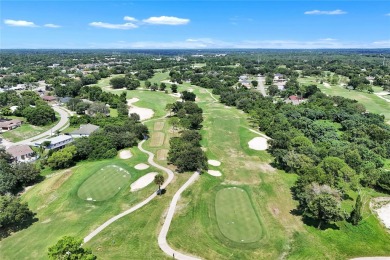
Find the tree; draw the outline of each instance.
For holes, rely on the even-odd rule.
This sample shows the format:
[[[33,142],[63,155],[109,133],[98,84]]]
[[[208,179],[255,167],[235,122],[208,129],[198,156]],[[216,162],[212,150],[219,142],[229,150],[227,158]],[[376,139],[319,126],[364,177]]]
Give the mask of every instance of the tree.
[[[117,76],[119,77],[114,77],[110,79],[110,84],[114,89],[118,89],[126,87],[126,81],[125,77],[121,76]]]
[[[35,181],[38,177],[40,173],[40,169],[39,171],[34,164],[30,163],[18,163],[13,166],[13,172],[20,186],[25,186]]]
[[[177,90],[178,88],[176,84],[172,84],[171,87],[172,94],[173,93],[177,93]]]
[[[350,220],[353,225],[357,225],[362,219],[362,204],[361,195],[359,194],[356,200],[355,206],[350,215]]]
[[[64,148],[55,152],[48,158],[47,162],[50,167],[54,169],[60,169],[67,168],[73,165],[74,164],[74,160],[73,159],[76,154],[77,151],[75,146],[71,145]]]
[[[278,94],[280,92],[277,86],[275,85],[270,85],[268,88],[268,93],[270,96],[274,96]]]
[[[156,193],[160,194],[161,192],[161,186],[164,182],[164,176],[160,174],[159,174],[154,177],[154,182],[157,186],[158,184],[159,189],[158,187],[158,192]]]
[[[19,197],[13,196],[9,194],[8,195],[0,196],[0,231],[6,232],[6,234],[10,231],[14,231],[18,230],[24,226],[29,220],[31,220],[34,215],[34,213],[29,210],[27,203],[22,203]]]
[[[320,228],[323,223],[329,224],[331,222],[339,221],[343,219],[343,216],[340,205],[340,198],[338,192],[325,185],[320,185],[313,183],[307,187],[305,193],[305,198],[304,203],[300,202],[300,207],[302,207],[304,216],[318,220],[319,222],[318,228]]]
[[[118,115],[121,116],[128,116],[129,112],[127,105],[128,104],[123,103],[119,103],[117,106]]]
[[[109,109],[104,103],[100,102],[96,102],[96,103],[91,104],[88,110],[88,113],[94,115],[98,113],[105,115],[109,114],[110,110]]]
[[[176,131],[178,126],[179,126],[179,118],[177,117],[170,117],[168,121],[168,124],[172,126],[173,131]]]
[[[166,87],[166,84],[162,82],[163,83],[160,83],[159,91],[160,90],[161,91],[165,91]]]
[[[258,81],[254,80],[252,81],[251,82],[251,83],[253,87],[257,87],[258,85]]]
[[[185,101],[195,101],[196,97],[196,95],[192,92],[187,91],[183,91],[181,94],[182,99]]]
[[[78,239],[74,237],[68,236],[64,236],[53,246],[48,249],[48,255],[50,259],[62,260],[65,259],[74,260],[78,259],[87,260],[93,260],[97,258],[92,253],[91,249],[87,248],[82,248],[83,239]]]

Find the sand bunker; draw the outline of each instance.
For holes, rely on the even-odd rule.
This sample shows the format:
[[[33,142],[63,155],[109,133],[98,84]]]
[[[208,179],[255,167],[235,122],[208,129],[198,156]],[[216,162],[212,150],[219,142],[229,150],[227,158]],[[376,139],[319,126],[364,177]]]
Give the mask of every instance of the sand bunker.
[[[131,184],[130,187],[132,189],[129,189],[133,192],[141,189],[144,188],[154,181],[154,177],[158,174],[155,172],[151,172],[141,177]]]
[[[138,164],[134,167],[136,170],[144,170],[149,168],[149,165],[142,163]]]
[[[266,150],[268,146],[267,144],[267,140],[263,137],[256,137],[249,141],[248,144],[250,149],[261,151],[259,150]]]
[[[384,224],[389,230],[390,228],[390,200],[389,203],[383,206],[376,210],[377,213],[379,217]]]
[[[213,166],[220,166],[221,164],[221,162],[216,160],[208,160],[208,164],[212,165]]]
[[[179,93],[173,93],[171,94],[168,95],[178,98],[182,97],[181,96],[181,94]]]
[[[222,176],[222,173],[220,171],[212,170],[208,170],[208,174],[209,174],[216,177]]]
[[[132,155],[130,151],[128,150],[122,150],[124,151],[120,151],[119,156],[121,159],[128,159],[132,157]]]
[[[140,117],[140,119],[141,121],[152,118],[154,114],[154,111],[151,109],[138,107],[132,104],[140,100],[137,98],[132,98],[127,100],[127,104],[130,108],[129,109],[129,115],[132,113],[137,113]]]

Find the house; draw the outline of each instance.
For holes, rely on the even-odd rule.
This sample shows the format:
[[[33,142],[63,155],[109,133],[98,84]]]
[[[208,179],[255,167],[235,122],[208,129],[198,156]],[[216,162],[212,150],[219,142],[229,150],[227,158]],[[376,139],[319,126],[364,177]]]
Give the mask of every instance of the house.
[[[42,98],[44,101],[51,102],[56,101],[56,98],[52,96],[42,96]]]
[[[34,151],[27,145],[15,145],[17,146],[12,146],[7,149],[6,150],[7,153],[11,155],[12,159],[16,162],[30,162],[35,160],[36,158],[34,155]]]
[[[299,96],[293,95],[292,95],[284,102],[288,103],[292,103],[294,105],[298,105],[304,101],[303,99],[298,97]]]
[[[22,125],[22,121],[18,119],[11,119],[13,120],[5,119],[0,119],[0,129],[5,131],[14,129]]]
[[[71,97],[63,97],[59,98],[60,105],[61,104],[66,104],[70,101]]]
[[[60,149],[64,147],[66,145],[72,142],[73,142],[73,140],[72,136],[66,135],[60,135],[52,138],[41,140],[35,143],[36,146],[40,146],[44,143],[46,142],[50,142],[50,144],[46,146],[46,148],[51,150],[54,149]]]
[[[279,73],[275,73],[277,74],[274,74],[274,78],[273,81],[276,82],[284,82],[285,80],[283,75]]]
[[[79,129],[69,133],[70,136],[74,138],[85,137],[90,137],[88,136],[99,129],[99,126],[98,126],[91,124],[86,124],[84,125],[80,125],[80,127]]]

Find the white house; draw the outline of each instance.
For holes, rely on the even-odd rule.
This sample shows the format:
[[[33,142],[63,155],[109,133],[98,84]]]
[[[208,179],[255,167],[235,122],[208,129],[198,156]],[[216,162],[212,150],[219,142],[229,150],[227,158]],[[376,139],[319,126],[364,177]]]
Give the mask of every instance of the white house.
[[[34,155],[34,151],[27,145],[15,145],[17,146],[12,146],[7,149],[6,150],[7,153],[11,155],[12,159],[17,162],[30,162],[35,160],[36,158]]]
[[[48,139],[41,140],[35,143],[36,146],[40,146],[43,143],[47,141],[51,143],[45,148],[52,150],[53,149],[58,149],[62,148],[66,145],[72,142],[73,142],[73,140],[72,136],[66,135],[61,135]]]

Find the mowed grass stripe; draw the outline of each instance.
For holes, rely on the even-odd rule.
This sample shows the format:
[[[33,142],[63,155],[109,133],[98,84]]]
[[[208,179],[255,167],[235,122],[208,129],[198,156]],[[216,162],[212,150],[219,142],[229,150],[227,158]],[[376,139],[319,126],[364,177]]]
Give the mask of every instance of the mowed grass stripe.
[[[232,187],[220,190],[216,195],[215,206],[218,226],[222,234],[229,239],[236,242],[245,243],[257,242],[261,238],[262,232],[261,225],[255,213],[247,193],[243,189]]]
[[[165,137],[165,134],[162,132],[155,132],[153,133],[152,134],[150,144],[151,147],[159,147],[163,145]]]
[[[101,201],[109,199],[116,195],[123,187],[129,183],[131,176],[127,171],[120,167],[114,165],[110,165],[101,169],[94,174],[83,183],[80,187],[78,191],[78,196],[84,200],[90,199],[98,201]]]

